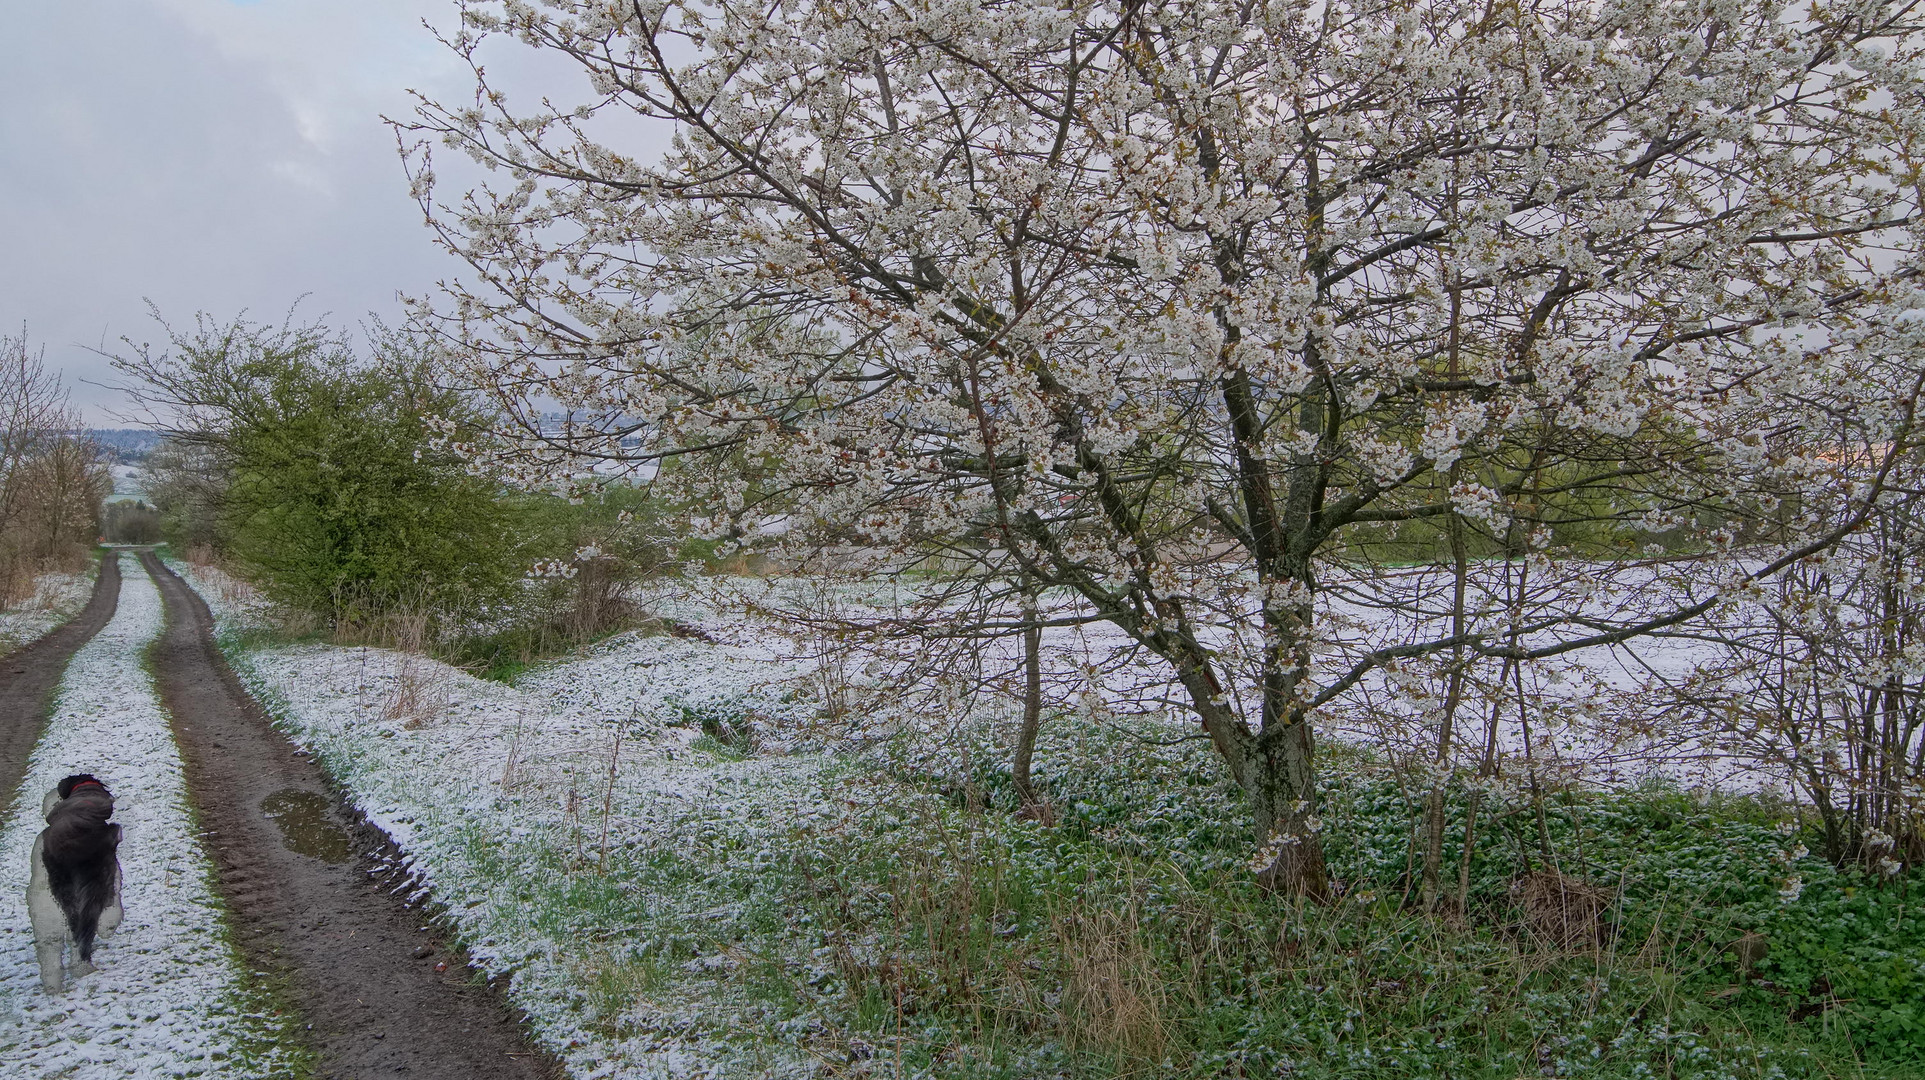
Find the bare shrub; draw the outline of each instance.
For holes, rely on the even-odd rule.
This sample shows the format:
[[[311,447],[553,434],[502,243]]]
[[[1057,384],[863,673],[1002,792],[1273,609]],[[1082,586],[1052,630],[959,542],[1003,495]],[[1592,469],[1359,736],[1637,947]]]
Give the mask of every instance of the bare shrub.
[[[224,606],[243,607],[256,603],[258,591],[237,572],[222,551],[210,544],[197,542],[186,546],[181,552],[182,559],[196,570],[202,591],[211,591]],[[283,631],[298,637],[312,632],[316,628],[294,611],[278,612]]]
[[[1675,714],[1741,762],[1757,763],[1814,810],[1822,830],[1823,853],[1836,866],[1855,864],[1885,879],[1925,859],[1925,678],[1917,659],[1925,645],[1925,505],[1915,495],[1880,509],[1831,551],[1806,560],[1747,602],[1724,610],[1712,638],[1721,654],[1672,686]],[[1914,453],[1893,472],[1909,492],[1925,487],[1925,459]],[[1840,509],[1810,502],[1803,512],[1841,517]]]
[[[255,589],[243,579],[230,574],[223,574],[218,580],[217,590],[223,602],[231,605],[249,602],[257,595]]]
[[[0,610],[17,610],[30,607],[37,608],[42,606],[39,602],[39,583],[35,576],[22,572],[15,572],[9,565],[0,575]]]
[[[182,556],[188,563],[194,566],[203,568],[219,566],[221,561],[218,550],[211,545],[203,542],[191,544],[184,549]]]
[[[626,595],[631,577],[619,560],[605,555],[596,555],[575,561],[574,589],[569,606],[558,620],[565,635],[573,641],[589,641],[607,632],[634,624],[642,618],[641,609]]]
[[[41,351],[30,348],[24,330],[17,336],[0,336],[0,597],[9,605],[33,600],[37,575],[48,570],[79,570],[98,533],[101,503],[111,491],[111,481],[92,442],[74,434],[79,423],[57,374],[46,369]]]
[[[281,633],[291,638],[304,639],[319,636],[324,628],[322,618],[313,612],[297,609],[282,609],[276,612],[276,621]],[[244,602],[257,595],[250,585],[236,578],[223,578],[220,584],[220,593],[229,603]]]
[[[400,652],[397,656],[391,680],[380,706],[381,719],[402,721],[404,727],[411,729],[422,727],[444,715],[450,706],[452,693],[448,670],[445,665],[418,653]]]
[[[449,668],[427,654],[434,638],[432,616],[418,611],[392,612],[348,630],[365,643],[388,649],[396,654],[391,681],[380,708],[381,718],[388,720],[400,720],[409,729],[421,727],[445,714],[451,703],[452,690]]]
[[[868,635],[852,629],[861,617],[856,613],[863,607],[840,592],[842,585],[833,577],[798,577],[784,583],[784,599],[772,605],[753,600],[747,605],[751,616],[768,620],[770,626],[789,639],[793,659],[809,664],[808,695],[818,705],[808,736],[835,738],[853,734],[849,720],[870,703],[862,700],[866,682],[860,678],[863,662],[879,655]],[[933,685],[934,679],[924,679],[923,685]]]
[[[60,579],[44,575],[35,581],[34,594],[28,602],[33,609],[41,611],[53,611],[61,605],[66,591]],[[56,571],[76,572],[85,567],[85,559],[77,560],[80,565],[62,565],[49,568]]]

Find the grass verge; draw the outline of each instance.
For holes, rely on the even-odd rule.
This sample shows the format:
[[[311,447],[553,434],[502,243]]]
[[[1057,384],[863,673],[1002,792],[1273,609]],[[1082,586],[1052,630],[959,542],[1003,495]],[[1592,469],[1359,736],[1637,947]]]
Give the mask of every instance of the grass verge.
[[[844,765],[790,796],[787,818],[729,827],[721,813],[673,847],[624,850],[611,866],[569,865],[564,850],[523,855],[549,872],[523,881],[531,903],[598,941],[579,959],[595,1022],[619,1026],[644,1002],[694,993],[729,1006],[724,1014],[813,1061],[819,1075],[1002,1078],[1220,1077],[1437,1078],[1595,1077],[1917,1077],[1925,1067],[1925,928],[1909,905],[1920,873],[1877,881],[1806,854],[1794,812],[1770,800],[1712,796],[1655,786],[1622,793],[1560,792],[1537,818],[1529,803],[1486,791],[1484,831],[1463,855],[1462,791],[1446,866],[1468,868],[1469,904],[1447,918],[1409,911],[1409,843],[1421,808],[1363,754],[1334,754],[1325,844],[1345,896],[1325,907],[1279,900],[1253,885],[1240,801],[1210,757],[1087,739],[1060,750],[1051,767],[1052,826],[1018,817],[1003,774],[984,770],[954,785]],[[1530,885],[1552,876],[1596,901],[1574,913]],[[1762,957],[1733,950],[1747,937],[1768,943]]]
[[[757,753],[751,711],[715,705],[676,719],[705,733],[677,757],[627,763],[611,791],[586,767],[547,790],[502,784],[410,822],[465,944],[534,998],[544,1035],[571,1064],[611,1046],[680,1053],[714,1074],[976,1078],[1252,1077],[1379,1078],[1911,1078],[1925,1073],[1925,927],[1910,906],[1921,872],[1878,880],[1813,859],[1796,809],[1770,800],[1649,787],[1617,792],[1558,790],[1539,803],[1503,783],[1478,792],[1479,824],[1465,845],[1469,792],[1453,790],[1444,865],[1467,885],[1464,909],[1447,916],[1411,913],[1411,846],[1421,802],[1370,754],[1329,745],[1323,841],[1343,897],[1326,907],[1283,901],[1256,888],[1247,861],[1253,846],[1242,799],[1206,746],[1153,746],[1113,732],[1052,725],[1036,770],[1053,809],[1045,824],[1018,812],[1006,771],[989,766],[951,773],[891,759],[787,760]],[[376,775],[368,741],[321,745],[331,772]],[[987,743],[968,760],[999,760]]]

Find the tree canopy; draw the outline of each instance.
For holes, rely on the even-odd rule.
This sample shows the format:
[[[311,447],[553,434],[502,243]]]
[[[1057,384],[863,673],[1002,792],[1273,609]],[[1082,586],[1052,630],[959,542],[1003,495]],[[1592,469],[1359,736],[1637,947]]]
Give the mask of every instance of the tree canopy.
[[[1918,279],[1925,77],[1913,4],[1623,1],[1492,5],[1440,0],[1304,3],[915,0],[877,4],[470,0],[451,46],[475,66],[473,102],[421,103],[408,162],[428,221],[476,274],[426,315],[444,372],[493,398],[522,478],[682,456],[665,481],[707,494],[713,532],[748,537],[777,510],[802,544],[815,526],[900,564],[947,550],[988,580],[1026,580],[1063,592],[1157,658],[1251,800],[1271,882],[1321,895],[1312,718],[1399,662],[1440,657],[1450,674],[1440,720],[1447,734],[1469,663],[1522,663],[1680,625],[1862,525],[1909,440],[1924,359]],[[1464,534],[1482,530],[1513,554],[1546,554],[1571,507],[1640,536],[1689,533],[1703,589],[1602,608],[1589,602],[1598,566],[1534,562],[1531,605],[1473,583]],[[1383,529],[1443,525],[1457,570],[1454,600],[1426,601],[1359,552]],[[581,100],[514,101],[489,84],[478,51],[500,36],[571,60],[588,78]],[[509,177],[442,201],[430,155],[437,142]],[[1449,615],[1443,625],[1344,618],[1333,601]],[[674,133],[659,159],[632,148],[637,123]]]

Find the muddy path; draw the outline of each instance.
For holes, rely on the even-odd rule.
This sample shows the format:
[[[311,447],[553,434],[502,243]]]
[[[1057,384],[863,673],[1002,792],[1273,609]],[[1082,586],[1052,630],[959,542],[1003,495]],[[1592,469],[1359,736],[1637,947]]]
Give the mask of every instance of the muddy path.
[[[53,695],[72,655],[110,621],[116,609],[120,585],[119,552],[104,552],[89,601],[74,618],[35,641],[0,658],[0,806],[10,806],[44,722],[51,709]]]
[[[148,551],[140,559],[162,592],[167,626],[153,653],[158,689],[171,717],[221,893],[231,908],[241,945],[252,963],[283,978],[321,1056],[321,1076],[358,1080],[392,1077],[486,1080],[559,1076],[559,1070],[527,1041],[499,994],[471,973],[464,958],[427,925],[430,917],[393,894],[402,883],[389,841],[346,808],[315,763],[296,753],[229,671],[212,640],[212,619],[201,598]]]

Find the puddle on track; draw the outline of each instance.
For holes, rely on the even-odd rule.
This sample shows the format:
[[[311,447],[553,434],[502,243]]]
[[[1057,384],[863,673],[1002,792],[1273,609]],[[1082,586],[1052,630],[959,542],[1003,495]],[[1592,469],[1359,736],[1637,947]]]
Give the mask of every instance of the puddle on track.
[[[335,864],[347,862],[352,855],[349,834],[336,823],[331,814],[332,801],[322,794],[288,787],[270,794],[262,800],[261,809],[281,830],[283,846],[294,852]]]

